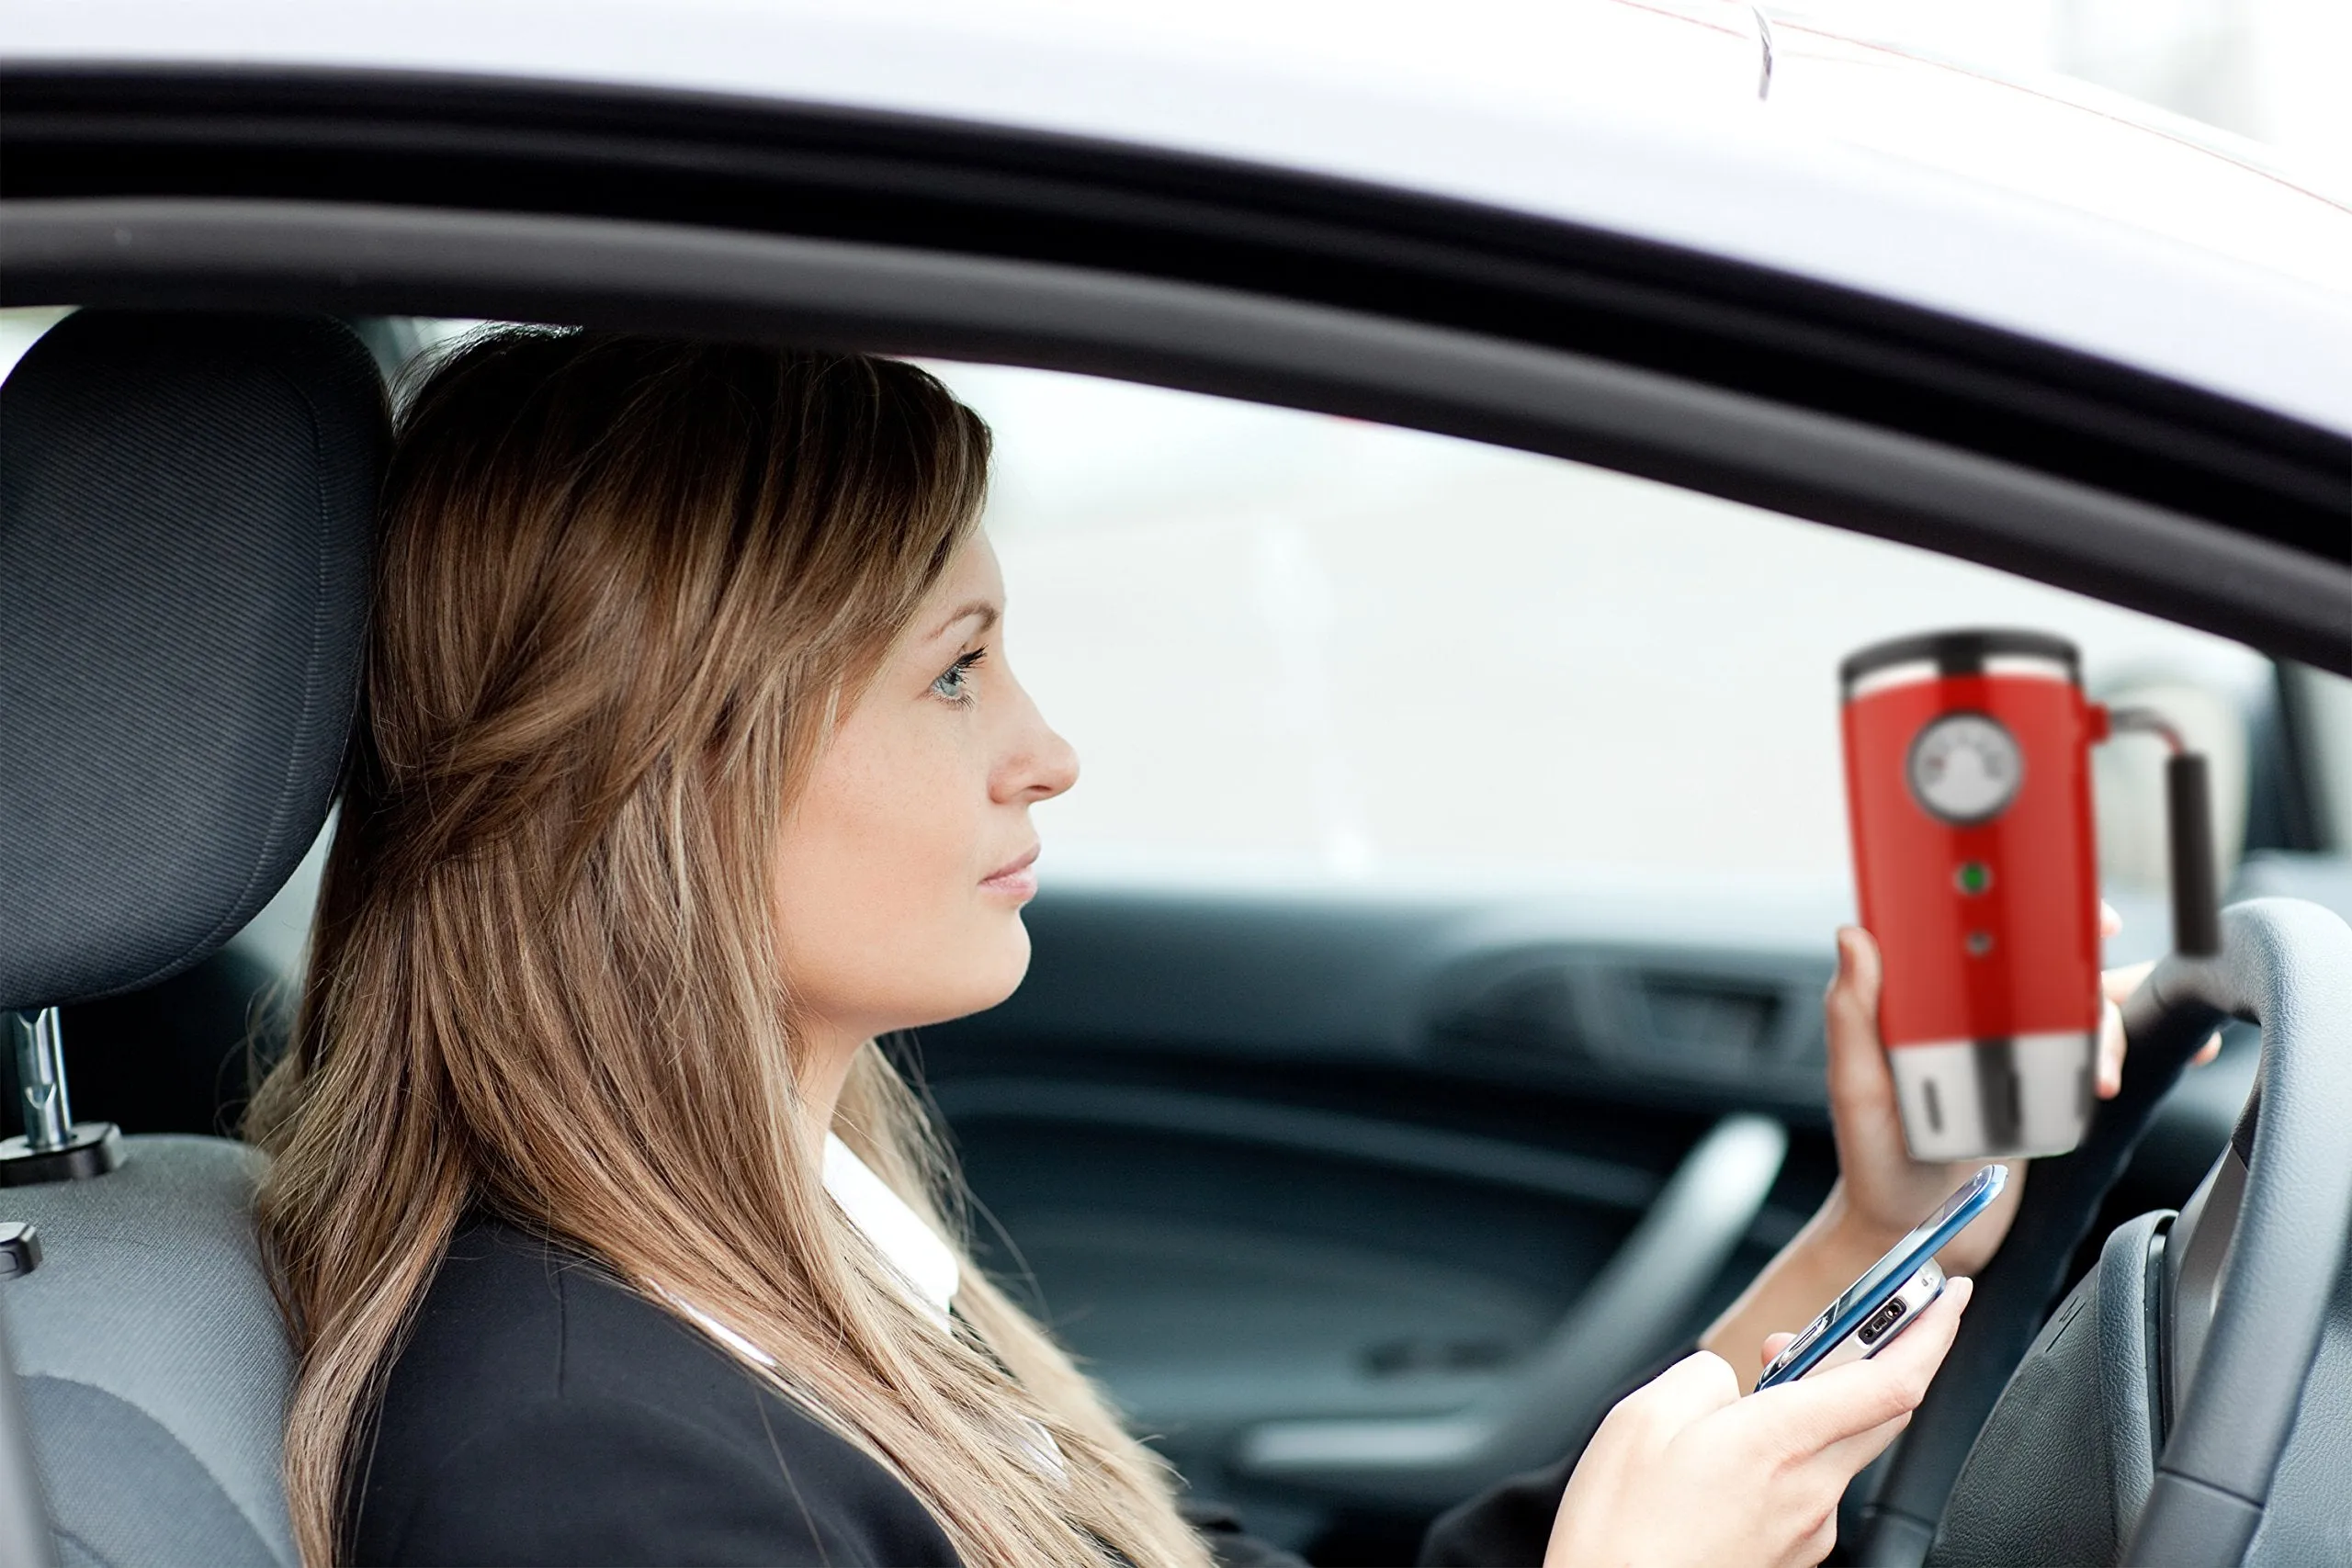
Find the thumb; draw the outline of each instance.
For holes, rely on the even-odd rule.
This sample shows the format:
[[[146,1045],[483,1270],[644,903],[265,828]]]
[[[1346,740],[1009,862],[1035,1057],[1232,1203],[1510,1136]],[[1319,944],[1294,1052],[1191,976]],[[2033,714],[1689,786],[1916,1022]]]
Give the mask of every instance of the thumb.
[[[1859,1004],[1869,1010],[1876,1009],[1881,976],[1881,956],[1872,934],[1865,928],[1855,924],[1838,927],[1836,936],[1838,964],[1827,994],[1831,1003]]]
[[[1973,1292],[1973,1281],[1957,1276],[1906,1331],[1896,1337],[1873,1358],[1853,1361],[1801,1381],[1761,1392],[1746,1403],[1755,1408],[1777,1398],[1780,1408],[1773,1413],[1794,1452],[1812,1453],[1906,1416],[1917,1405],[1950,1348]]]
[[[1768,1366],[1796,1337],[1793,1333],[1777,1332],[1768,1335],[1764,1339],[1760,1355],[1759,1367]]]
[[[1891,1071],[1882,1049],[1877,1019],[1882,978],[1880,953],[1869,931],[1851,925],[1838,931],[1838,966],[1825,998],[1828,1087],[1834,1102],[1859,1108],[1894,1100]]]

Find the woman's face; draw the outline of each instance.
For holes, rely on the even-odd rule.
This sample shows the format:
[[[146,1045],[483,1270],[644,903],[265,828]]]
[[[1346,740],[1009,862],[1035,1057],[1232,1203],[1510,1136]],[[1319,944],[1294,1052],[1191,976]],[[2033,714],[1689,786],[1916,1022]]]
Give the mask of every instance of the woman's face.
[[[841,719],[783,833],[779,893],[786,976],[797,1006],[817,1025],[854,1040],[978,1011],[1003,1000],[1023,977],[1031,948],[1019,911],[1035,894],[1037,837],[1028,809],[1069,789],[1078,773],[1076,753],[1044,720],[1004,660],[1004,586],[992,547],[977,536],[954,562],[855,705]]]

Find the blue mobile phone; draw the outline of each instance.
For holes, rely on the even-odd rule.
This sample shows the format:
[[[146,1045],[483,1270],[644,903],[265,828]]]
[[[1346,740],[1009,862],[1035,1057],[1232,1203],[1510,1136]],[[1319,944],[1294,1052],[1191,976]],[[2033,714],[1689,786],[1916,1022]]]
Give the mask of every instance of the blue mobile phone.
[[[1943,1291],[1944,1278],[1933,1257],[1999,1196],[2008,1178],[2006,1167],[1989,1164],[1979,1170],[1949,1199],[1844,1292],[1771,1361],[1757,1384],[1758,1391],[1799,1379],[1815,1371],[1874,1355],[1905,1328]]]

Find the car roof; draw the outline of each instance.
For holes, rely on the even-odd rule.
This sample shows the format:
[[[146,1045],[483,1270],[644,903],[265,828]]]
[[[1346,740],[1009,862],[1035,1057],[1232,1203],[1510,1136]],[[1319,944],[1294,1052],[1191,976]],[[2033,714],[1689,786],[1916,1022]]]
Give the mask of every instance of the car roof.
[[[6,0],[6,64],[368,70],[621,87],[862,109],[1204,156],[1467,200],[1762,265],[2018,333],[2188,383],[2345,434],[2352,427],[2352,208],[2312,175],[2288,171],[2248,143],[2077,85],[2010,78],[1726,0],[1572,0],[1529,10],[1491,0],[1334,12],[1214,0],[1160,8],[1035,0],[865,0],[854,7],[791,0],[424,0],[398,6],[320,6],[299,0]]]

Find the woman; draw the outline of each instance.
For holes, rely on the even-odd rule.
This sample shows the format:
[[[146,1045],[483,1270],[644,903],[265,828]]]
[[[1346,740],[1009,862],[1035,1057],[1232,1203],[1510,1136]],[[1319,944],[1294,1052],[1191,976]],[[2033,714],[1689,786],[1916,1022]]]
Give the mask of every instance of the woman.
[[[752,1562],[1197,1564],[1263,1551],[1180,1511],[1174,1482],[1057,1348],[962,1251],[956,1187],[922,1111],[873,1042],[1002,1000],[1025,971],[1033,806],[1071,787],[1078,767],[1003,661],[1004,593],[978,522],[989,446],[985,426],[920,369],[884,360],[582,334],[514,331],[477,340],[436,369],[408,410],[391,478],[364,702],[294,1046],[255,1103],[255,1134],[273,1155],[262,1224],[302,1359],[287,1444],[289,1498],[306,1562]],[[1878,1359],[1745,1399],[1775,1326],[1801,1323],[1961,1179],[1905,1158],[1874,1030],[1875,964],[1865,936],[1845,932],[1831,1008],[1832,1078],[1845,1179],[1824,1211],[1690,1356],[1614,1410],[1562,1491],[1556,1477],[1457,1517],[1434,1551],[1558,1562],[1804,1562],[1822,1554],[1843,1484],[1898,1431],[1951,1339],[1964,1282]],[[2006,1207],[1946,1255],[1963,1272],[1996,1246]]]

